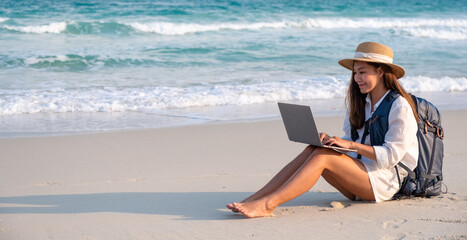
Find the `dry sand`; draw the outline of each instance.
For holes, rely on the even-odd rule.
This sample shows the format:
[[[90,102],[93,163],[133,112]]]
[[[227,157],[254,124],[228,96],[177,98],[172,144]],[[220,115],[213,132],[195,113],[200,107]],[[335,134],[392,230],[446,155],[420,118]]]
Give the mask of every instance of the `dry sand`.
[[[334,189],[321,180],[307,193],[277,209],[273,218],[247,219],[226,209],[224,204],[243,199],[261,187],[283,166],[304,148],[303,144],[288,142],[282,123],[278,120],[269,121],[203,125],[183,127],[68,136],[9,139],[0,139],[0,239],[467,239],[467,168],[465,162],[467,155],[467,148],[464,138],[467,134],[467,110],[443,111],[443,125],[446,129],[444,177],[449,190],[447,194],[429,199],[418,198],[380,203],[353,202],[346,199]],[[341,135],[342,117],[324,117],[316,119],[319,129],[333,135]]]

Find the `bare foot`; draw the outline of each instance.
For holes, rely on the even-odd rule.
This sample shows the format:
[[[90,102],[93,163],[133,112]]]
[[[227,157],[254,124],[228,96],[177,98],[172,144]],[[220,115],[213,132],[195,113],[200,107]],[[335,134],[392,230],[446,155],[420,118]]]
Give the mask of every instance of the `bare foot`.
[[[250,218],[257,217],[261,217],[272,216],[274,211],[275,207],[268,207],[268,205],[266,201],[258,200],[256,201],[249,202],[243,203],[233,203],[233,206],[244,215]]]
[[[227,204],[226,207],[236,213],[240,212],[239,211],[234,205],[235,204],[229,203],[231,204]],[[247,198],[240,202],[241,203],[245,203],[257,200],[254,196],[251,196]]]

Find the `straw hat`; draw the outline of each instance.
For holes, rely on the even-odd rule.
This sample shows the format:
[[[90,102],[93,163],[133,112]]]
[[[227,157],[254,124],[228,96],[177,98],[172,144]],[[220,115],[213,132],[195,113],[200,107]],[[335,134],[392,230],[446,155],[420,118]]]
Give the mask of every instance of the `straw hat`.
[[[352,71],[353,71],[353,65],[355,60],[359,61],[380,63],[384,64],[390,67],[395,75],[398,79],[404,76],[405,70],[400,66],[393,64],[393,53],[392,49],[380,43],[372,42],[364,42],[359,44],[356,50],[354,58],[350,59],[344,59],[337,62],[342,66]]]

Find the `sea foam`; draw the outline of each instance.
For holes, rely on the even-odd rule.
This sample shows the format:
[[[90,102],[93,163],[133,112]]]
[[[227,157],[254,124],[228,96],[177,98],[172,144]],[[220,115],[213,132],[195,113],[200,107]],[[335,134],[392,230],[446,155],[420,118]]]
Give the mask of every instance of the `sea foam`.
[[[49,33],[53,33],[57,34],[60,33],[66,29],[67,23],[65,22],[56,22],[44,25],[30,26],[12,26],[6,25],[2,27],[9,30],[16,31],[26,33],[33,33],[38,34]]]
[[[142,23],[134,22],[136,23],[129,23],[128,25],[137,30],[143,32],[156,33],[164,35],[183,35],[189,33],[205,32],[209,31],[230,30],[258,30],[264,28],[283,28],[287,26],[287,22],[274,22],[268,23],[264,22],[239,24],[231,23],[209,24],[206,25],[196,24],[176,23],[164,22]]]
[[[450,77],[432,78],[424,76],[415,76],[413,77],[406,77],[400,81],[405,89],[409,92],[440,92],[467,91],[467,77],[454,78]]]
[[[444,27],[467,27],[467,20],[459,19],[435,19],[393,18],[311,18],[306,20],[297,22],[291,22],[287,25],[299,27],[314,28],[325,28],[329,29],[338,28],[403,28],[426,27],[431,27],[435,26]]]
[[[62,22],[56,22],[43,25],[19,26],[4,25],[2,28],[23,33],[29,33],[42,34],[46,33],[85,34],[98,34],[103,32],[118,34],[134,31],[144,33],[152,33],[164,35],[181,35],[206,32],[219,31],[234,31],[251,30],[258,31],[269,28],[272,29],[306,29],[310,30],[319,29],[391,29],[400,35],[407,35],[417,37],[434,38],[452,40],[465,40],[467,37],[467,19],[448,19],[384,18],[327,18],[319,17],[295,21],[284,19],[279,21],[265,22],[224,22],[204,24],[196,23],[182,23],[157,21],[153,22],[107,22],[103,21],[87,22],[72,21]],[[0,18],[0,22],[8,20],[8,18]]]
[[[401,29],[398,33],[403,34],[407,33],[407,35],[416,37],[429,38],[443,39],[450,40],[466,40],[467,38],[467,29],[453,30],[442,30],[431,28],[424,29],[414,28],[411,28],[407,29]]]
[[[227,105],[234,105],[238,106],[281,101],[293,101],[344,98],[348,83],[348,76],[341,77],[329,77],[268,82],[259,81],[246,84],[218,84],[177,87],[150,86],[140,88],[94,87],[66,89],[62,88],[56,88],[45,90],[32,90],[0,91],[0,115],[5,115],[44,112],[52,113],[75,112],[156,112],[166,109],[185,109],[195,107],[201,107]],[[452,78],[448,77],[436,78],[422,76],[404,77],[402,83],[408,92],[440,92],[467,91],[467,78]]]
[[[416,37],[425,37],[446,39],[453,40],[464,40],[466,36],[467,20],[457,19],[430,19],[372,18],[311,18],[301,21],[287,21],[247,23],[233,23],[201,24],[172,23],[170,22],[159,22],[141,23],[137,22],[131,23],[123,23],[133,28],[137,31],[165,35],[182,35],[192,33],[227,30],[259,30],[265,28],[273,28],[277,29],[286,28],[319,29],[361,29],[366,28],[404,30],[402,31]]]
[[[99,88],[69,89],[57,88],[46,90],[16,91],[11,95],[7,92],[0,92],[4,96],[0,101],[0,115],[45,112],[119,112],[128,111],[151,112],[165,109],[199,107],[225,105],[244,105],[284,100],[325,99],[341,97],[345,91],[345,86],[340,79],[334,78],[301,80],[277,82],[260,82],[246,85],[224,84],[205,86],[177,87],[159,87],[125,88],[105,87]]]

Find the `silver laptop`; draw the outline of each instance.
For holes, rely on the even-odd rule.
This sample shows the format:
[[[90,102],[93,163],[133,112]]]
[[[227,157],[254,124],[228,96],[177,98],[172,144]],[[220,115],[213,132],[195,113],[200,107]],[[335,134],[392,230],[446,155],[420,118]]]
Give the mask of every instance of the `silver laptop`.
[[[335,146],[323,145],[320,139],[314,119],[312,113],[311,108],[308,106],[292,104],[284,103],[278,103],[279,108],[287,133],[289,140],[309,144],[315,146],[329,148],[335,150],[339,152],[356,152],[356,149],[349,149]]]

